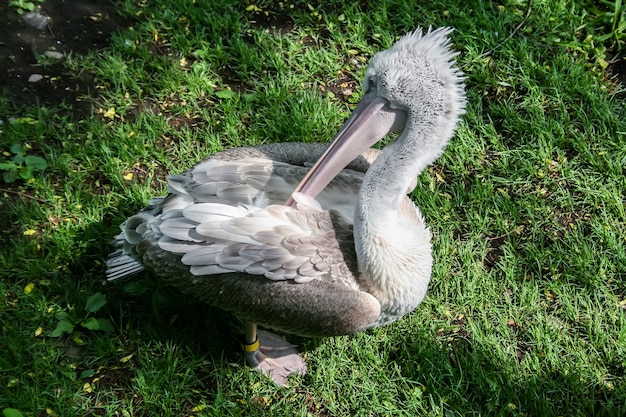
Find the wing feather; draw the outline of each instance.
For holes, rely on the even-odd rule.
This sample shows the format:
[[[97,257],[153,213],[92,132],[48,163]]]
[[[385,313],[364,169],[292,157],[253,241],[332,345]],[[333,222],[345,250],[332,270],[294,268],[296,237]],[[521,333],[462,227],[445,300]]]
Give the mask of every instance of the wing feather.
[[[204,265],[200,266],[191,266],[189,269],[192,275],[197,276],[207,276],[227,273],[231,273],[234,271],[227,269],[222,268],[218,265]]]
[[[252,233],[252,238],[259,243],[270,246],[278,246],[282,243],[285,238],[285,235],[280,233],[279,228],[275,228],[271,230],[265,230],[259,231],[253,234]]]
[[[237,233],[233,233],[233,228],[229,227],[229,221],[221,221],[209,221],[201,223],[196,226],[196,230],[198,234],[208,239],[219,241],[238,243],[246,243],[253,244],[257,243],[252,237],[244,234]]]
[[[217,245],[206,245],[208,246],[203,246],[196,249],[183,255],[181,259],[181,262],[186,265],[195,266],[215,264],[218,264],[217,258],[223,251],[221,247]]]
[[[197,223],[202,223],[208,220],[215,221],[221,220],[222,221],[244,216],[249,213],[244,207],[238,206],[232,206],[224,204],[212,203],[197,203],[185,208],[182,212],[184,217]]]
[[[177,217],[175,218],[171,218],[164,221],[159,225],[159,230],[163,235],[176,240],[183,241],[201,242],[205,239],[203,235],[198,233],[197,227],[197,223],[183,217]]]
[[[162,250],[173,253],[180,254],[184,254],[192,251],[197,249],[197,243],[192,241],[183,241],[171,238],[167,236],[164,236],[158,240],[158,245]]]

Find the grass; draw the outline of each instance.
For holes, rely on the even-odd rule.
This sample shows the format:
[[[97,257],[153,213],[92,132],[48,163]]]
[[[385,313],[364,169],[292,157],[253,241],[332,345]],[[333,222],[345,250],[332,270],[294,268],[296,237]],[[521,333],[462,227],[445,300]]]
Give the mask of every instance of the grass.
[[[13,143],[48,162],[45,170],[1,187],[0,287],[2,343],[0,358],[0,406],[18,410],[25,415],[160,415],[463,416],[470,415],[543,416],[622,415],[626,413],[626,207],[626,115],[623,89],[612,76],[612,64],[624,43],[615,18],[600,20],[587,2],[547,0],[528,4],[520,1],[488,2],[434,1],[416,4],[391,0],[371,3],[231,2],[157,0],[152,2],[120,1],[119,10],[133,25],[112,37],[109,48],[67,60],[65,74],[90,74],[96,86],[89,115],[80,115],[71,103],[24,108],[13,104],[10,97],[0,95],[0,146],[9,160]],[[164,175],[184,170],[207,155],[225,148],[283,141],[329,141],[359,98],[358,87],[369,57],[418,25],[453,26],[460,66],[467,75],[468,113],[444,155],[422,175],[413,196],[433,230],[435,265],[428,297],[414,313],[387,327],[352,336],[312,340],[290,338],[302,346],[310,371],[283,390],[244,366],[235,338],[241,324],[227,315],[179,296],[146,274],[120,285],[104,285],[104,262],[118,223],[164,191]],[[86,302],[98,292],[107,295],[106,306],[85,311]],[[82,326],[89,317],[111,322],[113,331]],[[64,318],[75,325],[71,333],[49,336]]]

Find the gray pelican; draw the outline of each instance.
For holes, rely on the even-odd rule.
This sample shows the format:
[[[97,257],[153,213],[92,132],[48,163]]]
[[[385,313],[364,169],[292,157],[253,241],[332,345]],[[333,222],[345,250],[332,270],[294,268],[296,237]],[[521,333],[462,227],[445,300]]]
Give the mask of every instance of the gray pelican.
[[[278,144],[228,150],[211,156],[184,173],[168,176],[168,196],[152,200],[150,206],[125,221],[114,243],[119,249],[109,257],[107,276],[110,281],[146,269],[202,301],[231,312],[247,321],[244,348],[248,363],[272,377],[279,385],[285,383],[290,372],[304,373],[305,367],[282,338],[256,329],[257,324],[280,331],[308,337],[343,335],[390,323],[415,309],[427,291],[432,265],[430,234],[419,210],[406,195],[415,188],[417,176],[442,153],[464,112],[465,98],[462,73],[453,65],[456,54],[450,49],[449,27],[424,32],[420,29],[406,35],[389,48],[373,56],[365,76],[363,98],[327,149],[318,144]],[[399,135],[380,152],[369,148],[392,131]]]

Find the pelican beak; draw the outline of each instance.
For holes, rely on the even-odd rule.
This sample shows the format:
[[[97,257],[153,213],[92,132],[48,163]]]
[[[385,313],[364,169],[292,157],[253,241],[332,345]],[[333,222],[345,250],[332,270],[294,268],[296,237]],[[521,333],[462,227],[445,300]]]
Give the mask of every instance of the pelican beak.
[[[406,113],[401,110],[391,108],[387,100],[376,95],[376,91],[371,91],[363,97],[351,115],[338,132],[330,146],[295,189],[293,193],[303,193],[314,198],[331,182],[334,177],[352,161],[389,133],[402,131],[406,122]],[[291,206],[295,204],[292,196],[285,204]]]

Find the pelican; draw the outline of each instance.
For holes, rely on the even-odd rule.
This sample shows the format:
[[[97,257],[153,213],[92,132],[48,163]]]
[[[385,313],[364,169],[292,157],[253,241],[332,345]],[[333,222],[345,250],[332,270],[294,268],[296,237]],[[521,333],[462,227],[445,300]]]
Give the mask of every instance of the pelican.
[[[453,65],[456,54],[451,48],[449,27],[423,32],[419,29],[402,37],[392,47],[374,55],[365,74],[363,98],[327,148],[321,144],[286,143],[228,150],[211,156],[184,173],[167,177],[169,195],[151,201],[150,206],[126,220],[113,243],[119,248],[108,260],[107,279],[114,280],[145,269],[202,301],[235,314],[246,321],[244,349],[248,363],[284,386],[290,373],[305,373],[306,367],[284,339],[257,329],[257,325],[306,337],[346,335],[393,322],[415,309],[425,296],[432,271],[431,235],[417,206],[406,196],[416,187],[418,175],[439,156],[454,133],[465,106],[463,74]],[[381,152],[369,148],[392,131],[398,135]]]

